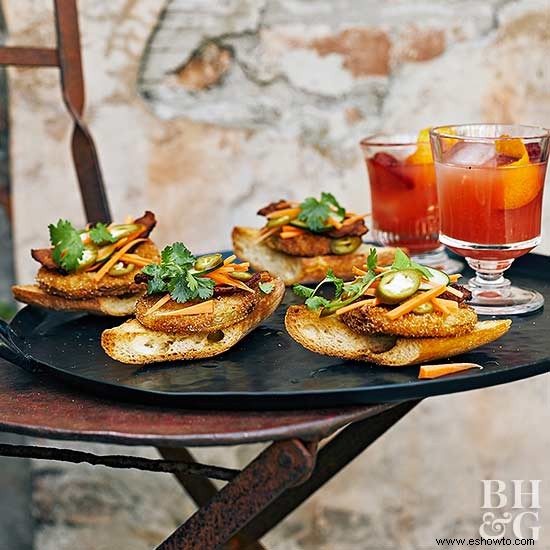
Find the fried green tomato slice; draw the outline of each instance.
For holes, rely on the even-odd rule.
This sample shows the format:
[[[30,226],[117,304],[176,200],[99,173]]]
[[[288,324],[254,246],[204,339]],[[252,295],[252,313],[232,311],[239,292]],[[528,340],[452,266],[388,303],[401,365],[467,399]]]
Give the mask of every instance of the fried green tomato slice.
[[[395,320],[388,318],[387,313],[391,308],[384,306],[364,306],[343,314],[340,319],[351,329],[360,334],[384,334],[408,337],[436,337],[459,336],[471,332],[477,322],[477,315],[472,308],[461,303],[458,310],[446,316],[438,312],[433,312],[420,315],[413,313],[406,314]]]
[[[36,280],[40,288],[48,293],[64,297],[68,299],[84,299],[107,296],[126,296],[142,292],[145,287],[134,282],[134,276],[139,270],[138,267],[124,275],[114,276],[106,274],[99,282],[95,280],[94,273],[90,272],[79,272],[67,274],[62,274],[57,271],[41,267],[37,273]],[[156,262],[160,261],[160,254],[153,241],[147,240],[145,242],[138,244],[132,252]]]
[[[214,332],[235,324],[249,315],[258,303],[261,297],[261,292],[258,287],[259,282],[269,282],[274,279],[266,272],[262,272],[260,277],[256,277],[254,282],[249,285],[254,292],[247,292],[240,290],[227,294],[223,294],[212,298],[214,302],[214,309],[212,313],[204,313],[193,315],[168,315],[169,311],[174,311],[189,306],[199,301],[182,304],[171,300],[159,309],[149,314],[145,313],[163,296],[158,294],[143,297],[138,300],[136,307],[136,319],[144,326],[152,330],[171,333],[188,333],[208,331]]]

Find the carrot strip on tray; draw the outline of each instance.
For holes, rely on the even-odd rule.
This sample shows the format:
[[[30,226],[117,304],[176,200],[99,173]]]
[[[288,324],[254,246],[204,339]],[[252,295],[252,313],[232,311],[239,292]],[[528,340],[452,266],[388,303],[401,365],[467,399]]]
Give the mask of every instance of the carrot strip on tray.
[[[482,369],[482,366],[474,363],[453,363],[449,364],[443,364],[421,365],[419,372],[418,379],[431,379],[475,368]]]

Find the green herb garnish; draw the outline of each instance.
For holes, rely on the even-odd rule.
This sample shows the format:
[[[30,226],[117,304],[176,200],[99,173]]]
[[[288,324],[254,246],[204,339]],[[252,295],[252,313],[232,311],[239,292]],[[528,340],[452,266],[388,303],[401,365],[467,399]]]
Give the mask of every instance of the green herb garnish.
[[[305,304],[310,310],[319,311],[321,316],[329,315],[361,298],[374,281],[379,279],[388,273],[412,269],[418,271],[423,276],[429,279],[433,276],[426,267],[413,261],[400,249],[396,250],[394,263],[380,273],[376,273],[378,260],[376,250],[371,247],[365,267],[368,272],[364,275],[358,276],[351,282],[347,283],[335,276],[332,270],[328,271],[326,276],[314,289],[298,284],[293,285],[293,290],[296,295],[305,298]],[[332,300],[316,295],[324,283],[331,283],[335,288],[334,296]]]
[[[391,269],[395,270],[414,269],[418,271],[425,277],[428,279],[432,278],[433,276],[428,269],[424,266],[413,261],[399,248],[397,248],[395,254],[394,262],[392,264]]]
[[[109,230],[107,225],[99,221],[96,225],[89,230],[89,234],[90,238],[94,243],[98,245],[102,245],[116,242],[118,239],[112,235]]]
[[[301,211],[297,219],[307,224],[308,229],[315,232],[325,231],[328,227],[327,221],[329,217],[333,217],[336,221],[342,221],[345,216],[345,209],[338,202],[334,196],[330,193],[323,192],[319,201],[313,197],[306,198],[300,205]]]
[[[203,300],[212,298],[215,284],[214,280],[207,277],[198,277],[197,272],[193,267],[197,258],[179,241],[170,246],[165,247],[162,252],[160,265],[150,264],[142,269],[142,273],[150,276],[147,287],[148,294],[152,294],[164,292],[169,292],[172,299],[177,302],[182,303],[198,298]]]
[[[269,282],[259,282],[258,286],[261,292],[265,294],[269,294],[273,291],[275,286],[273,283]]]
[[[328,309],[337,308],[349,304],[348,299],[343,300],[344,286],[344,281],[334,275],[333,271],[329,269],[325,277],[314,289],[298,284],[293,285],[293,292],[297,295],[306,299],[305,304],[310,310],[317,311],[321,308]],[[331,283],[335,288],[333,301],[316,294],[325,283]],[[350,294],[347,287],[346,290],[346,295]],[[366,286],[361,288],[366,291]]]
[[[79,261],[83,258],[84,246],[80,235],[68,220],[59,219],[57,225],[51,224],[48,226],[50,237],[50,241],[53,247],[52,252],[53,262],[67,272],[75,271],[79,268]]]

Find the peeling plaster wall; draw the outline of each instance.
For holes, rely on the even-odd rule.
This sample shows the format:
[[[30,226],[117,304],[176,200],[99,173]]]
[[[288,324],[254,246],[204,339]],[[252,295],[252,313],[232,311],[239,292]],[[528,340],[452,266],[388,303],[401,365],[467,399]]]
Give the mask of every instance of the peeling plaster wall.
[[[150,207],[161,219],[155,237],[160,245],[179,238],[199,252],[229,245],[229,232],[234,223],[255,224],[254,210],[275,196],[296,199],[320,189],[332,190],[360,211],[370,209],[366,176],[356,143],[363,134],[381,129],[411,129],[452,121],[506,121],[550,125],[550,73],[547,62],[550,45],[550,2],[543,0],[424,0],[420,1],[238,0],[83,0],[79,1],[88,105],[86,116],[96,138],[114,214],[119,217]],[[433,548],[436,536],[476,536],[480,521],[480,478],[543,479],[543,509],[548,509],[550,489],[548,377],[541,377],[499,388],[428,400],[266,538],[277,549]],[[43,549],[149,548],[162,539],[193,507],[168,476],[35,464],[36,548]],[[45,225],[60,216],[83,222],[69,151],[70,124],[60,100],[56,70],[10,69],[11,150],[17,272],[20,281],[30,281],[35,271],[27,250],[45,243]],[[12,44],[48,45],[54,42],[49,0],[20,0],[3,2]],[[243,464],[258,448],[201,450],[199,459]],[[550,514],[544,513],[539,549],[550,547]],[[550,236],[546,230],[540,252],[550,252]]]

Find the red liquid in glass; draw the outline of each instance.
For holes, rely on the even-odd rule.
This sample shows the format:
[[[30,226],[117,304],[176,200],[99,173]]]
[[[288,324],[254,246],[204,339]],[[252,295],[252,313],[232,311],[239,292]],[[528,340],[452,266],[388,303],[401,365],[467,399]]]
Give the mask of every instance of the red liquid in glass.
[[[370,183],[371,192],[373,224],[379,241],[386,245],[394,245],[406,247],[413,255],[431,251],[439,247],[439,218],[434,165],[430,163],[422,164],[409,164],[398,161],[387,153],[378,153],[366,160]]]
[[[530,251],[534,246],[521,247],[521,243],[539,237],[541,229],[542,202],[546,163],[537,163],[520,166],[497,167],[470,167],[435,163],[439,185],[439,204],[441,219],[441,231],[443,236],[470,244],[483,245],[508,245],[519,244],[518,248],[511,250],[476,251],[469,248],[462,248],[444,241],[446,245],[459,254],[473,258],[489,260],[498,260],[518,257]]]

